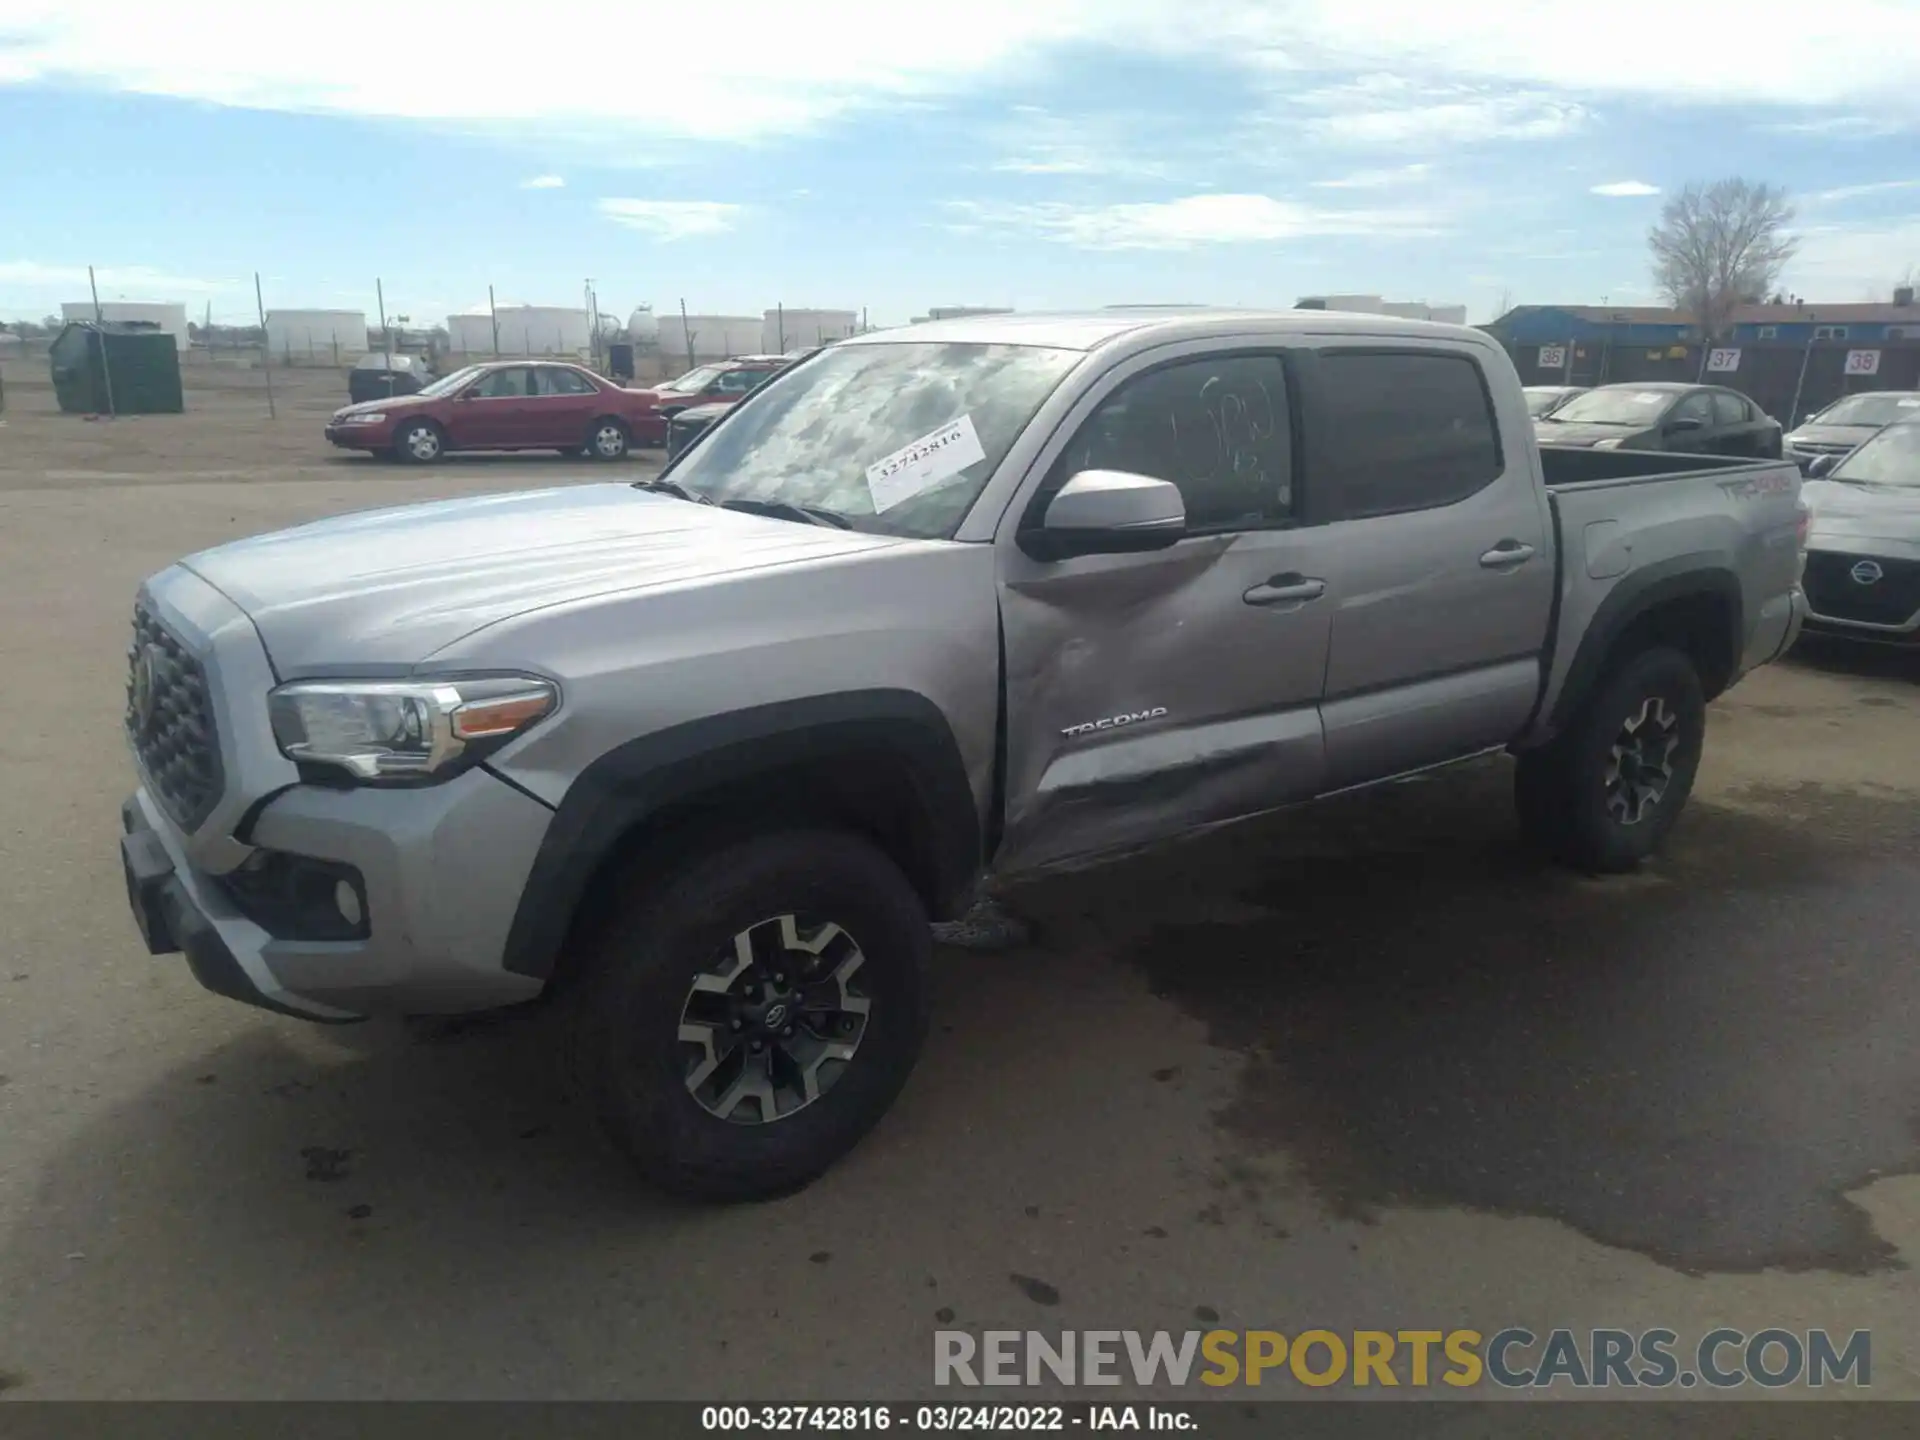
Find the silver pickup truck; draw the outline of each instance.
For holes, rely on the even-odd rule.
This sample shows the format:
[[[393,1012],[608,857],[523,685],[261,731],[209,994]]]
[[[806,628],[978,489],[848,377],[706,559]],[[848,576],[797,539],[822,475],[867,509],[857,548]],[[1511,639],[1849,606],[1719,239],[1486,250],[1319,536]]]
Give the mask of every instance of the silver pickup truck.
[[[1515,753],[1519,821],[1553,857],[1597,872],[1628,869],[1654,850],[1685,803],[1703,747],[1705,703],[1795,640],[1807,523],[1794,464],[1536,448],[1520,382],[1503,351],[1479,331],[1343,313],[1121,312],[948,321],[846,341],[769,382],[654,479],[459,500],[349,516],[218,547],[155,574],[136,600],[126,726],[140,781],[123,814],[128,896],[150,950],[180,952],[210,990],[313,1021],[482,1009],[551,996],[568,1019],[573,1070],[607,1132],[657,1182],[689,1194],[735,1199],[787,1191],[827,1168],[875,1123],[907,1080],[926,1025],[930,920],[962,914],[979,881],[1116,852],[1496,750]]]

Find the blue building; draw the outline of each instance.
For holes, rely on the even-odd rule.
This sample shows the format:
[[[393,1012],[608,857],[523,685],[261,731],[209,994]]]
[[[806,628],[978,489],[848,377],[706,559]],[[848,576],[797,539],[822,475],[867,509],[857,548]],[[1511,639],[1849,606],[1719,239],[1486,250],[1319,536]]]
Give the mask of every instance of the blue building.
[[[1911,289],[1902,288],[1890,303],[1823,304],[1818,302],[1743,305],[1734,311],[1730,342],[1801,344],[1816,342],[1863,344],[1920,340],[1920,308]],[[1519,306],[1484,328],[1509,345],[1608,344],[1618,347],[1661,347],[1699,341],[1699,330],[1687,314],[1669,307]]]

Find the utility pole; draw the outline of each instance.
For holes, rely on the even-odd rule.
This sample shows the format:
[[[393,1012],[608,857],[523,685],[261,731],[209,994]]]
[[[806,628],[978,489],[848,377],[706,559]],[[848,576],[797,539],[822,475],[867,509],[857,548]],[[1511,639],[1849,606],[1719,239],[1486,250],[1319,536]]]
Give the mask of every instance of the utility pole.
[[[99,299],[93,265],[89,265],[89,281],[96,318],[96,332],[100,349],[102,377],[109,418],[114,418],[116,414],[110,371],[110,363],[103,311]]]
[[[262,367],[266,380],[266,393],[270,419],[277,419],[277,414],[271,380],[271,355],[268,343],[260,278],[255,271],[256,303],[262,333]]]
[[[383,338],[383,354],[386,365],[390,368],[392,363],[392,340],[384,306],[383,282],[376,277],[376,293]]]
[[[489,308],[491,325],[493,358],[497,361],[500,357],[499,342],[499,330],[494,288],[490,283],[489,288]]]
[[[1809,326],[1808,336],[1790,410],[1787,428],[1791,431],[1798,423],[1800,405],[1814,343],[1815,327],[1812,322],[1817,318],[1813,312],[1807,312],[1806,319]]]
[[[685,344],[688,369],[690,371],[696,367],[694,343],[694,337],[688,326],[688,317],[684,297],[679,300],[679,305],[683,326],[683,336]]]

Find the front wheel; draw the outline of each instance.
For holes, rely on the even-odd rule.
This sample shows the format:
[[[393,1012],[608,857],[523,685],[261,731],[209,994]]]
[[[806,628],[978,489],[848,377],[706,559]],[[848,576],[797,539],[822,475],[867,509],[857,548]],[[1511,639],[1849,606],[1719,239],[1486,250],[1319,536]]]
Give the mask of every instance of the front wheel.
[[[588,455],[599,461],[612,462],[620,460],[626,456],[630,447],[630,439],[626,426],[618,420],[603,417],[594,423],[585,450]]]
[[[429,464],[437,462],[444,454],[444,437],[437,426],[427,421],[418,421],[405,426],[396,437],[394,451],[396,457],[408,463]]]
[[[663,877],[641,877],[644,889],[615,914],[588,958],[590,970],[576,999],[575,1073],[603,1130],[649,1180],[671,1192],[703,1200],[742,1201],[788,1194],[817,1177],[857,1144],[891,1106],[916,1061],[926,1026],[926,977],[932,943],[924,905],[899,869],[865,839],[835,831],[788,831],[725,844]]]
[[[1547,747],[1519,756],[1514,793],[1523,829],[1549,856],[1563,863],[1595,874],[1631,871],[1658,849],[1690,796],[1703,749],[1706,699],[1692,659],[1676,649],[1660,647],[1642,651],[1615,665],[1563,734]]]

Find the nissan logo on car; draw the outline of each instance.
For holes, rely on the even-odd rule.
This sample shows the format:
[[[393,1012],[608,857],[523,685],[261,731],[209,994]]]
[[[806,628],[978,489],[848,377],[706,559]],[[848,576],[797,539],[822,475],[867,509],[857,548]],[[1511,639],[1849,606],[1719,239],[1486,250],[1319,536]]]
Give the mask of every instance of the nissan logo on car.
[[[1879,564],[1871,560],[1861,560],[1852,567],[1850,573],[1853,580],[1864,587],[1875,584],[1883,578],[1884,571]]]

